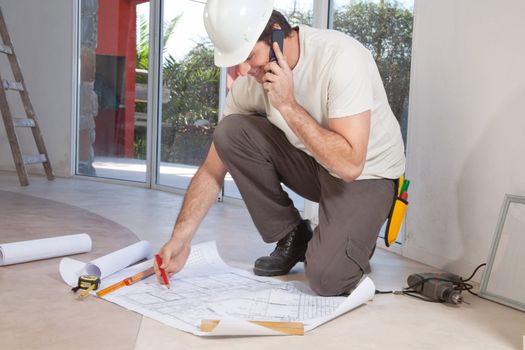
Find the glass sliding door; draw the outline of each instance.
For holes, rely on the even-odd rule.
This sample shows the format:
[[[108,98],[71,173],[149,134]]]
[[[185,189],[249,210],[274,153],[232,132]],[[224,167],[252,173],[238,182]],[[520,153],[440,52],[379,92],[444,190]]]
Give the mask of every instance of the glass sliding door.
[[[157,166],[157,184],[186,189],[194,174],[206,157],[218,119],[220,69],[213,64],[213,49],[205,31],[203,20],[204,1],[182,0],[164,0],[163,5],[163,36],[161,103],[160,131],[159,162]]]
[[[76,169],[78,175],[144,182],[146,186],[162,185],[185,190],[196,171],[206,157],[219,116],[219,100],[225,97],[228,88],[237,76],[234,68],[220,70],[213,62],[213,48],[207,36],[203,22],[204,0],[80,0],[79,88]],[[314,0],[283,0],[276,2],[276,8],[289,17],[293,25],[302,24],[312,25]],[[224,187],[224,196],[242,198],[231,177],[227,174]],[[304,200],[284,186],[299,210],[304,209]]]
[[[146,176],[146,113],[148,97],[147,81],[149,36],[149,2],[142,0],[81,0],[80,31],[80,59],[79,104],[76,173],[82,175],[145,182]]]

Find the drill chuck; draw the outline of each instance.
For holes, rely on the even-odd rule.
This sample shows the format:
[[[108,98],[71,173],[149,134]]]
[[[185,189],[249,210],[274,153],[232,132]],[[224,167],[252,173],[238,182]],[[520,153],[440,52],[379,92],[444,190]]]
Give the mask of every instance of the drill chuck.
[[[454,304],[459,304],[463,302],[463,296],[460,294],[461,293],[453,288],[447,288],[443,291],[442,300],[443,301]]]

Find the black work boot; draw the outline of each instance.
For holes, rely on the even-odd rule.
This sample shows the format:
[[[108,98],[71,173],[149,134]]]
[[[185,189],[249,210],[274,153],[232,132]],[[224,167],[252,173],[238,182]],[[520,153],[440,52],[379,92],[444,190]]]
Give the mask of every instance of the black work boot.
[[[279,240],[275,249],[270,255],[258,258],[254,264],[254,271],[255,275],[264,276],[277,276],[287,274],[296,263],[305,260],[305,254],[308,242],[312,237],[312,231],[308,220],[302,220],[297,227],[283,238]]]

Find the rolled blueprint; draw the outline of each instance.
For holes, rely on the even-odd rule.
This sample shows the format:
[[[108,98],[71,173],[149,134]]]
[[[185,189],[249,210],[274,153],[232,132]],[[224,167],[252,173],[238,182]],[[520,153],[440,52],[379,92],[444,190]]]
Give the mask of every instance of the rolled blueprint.
[[[8,265],[56,257],[88,252],[91,250],[92,244],[90,236],[85,233],[60,236],[50,238],[30,240],[24,241],[0,244],[0,266]]]
[[[98,258],[87,263],[85,263],[69,258],[65,258],[61,260],[59,268],[61,276],[66,283],[72,286],[76,285],[79,276],[87,274],[99,277],[102,279],[108,276],[144,259],[151,257],[153,250],[151,244],[147,241],[140,241],[136,243]]]
[[[141,241],[94,260],[86,264],[86,272],[90,275],[94,275],[103,278],[113,273],[121,270],[128,266],[151,256],[152,252],[151,244],[147,241]]]

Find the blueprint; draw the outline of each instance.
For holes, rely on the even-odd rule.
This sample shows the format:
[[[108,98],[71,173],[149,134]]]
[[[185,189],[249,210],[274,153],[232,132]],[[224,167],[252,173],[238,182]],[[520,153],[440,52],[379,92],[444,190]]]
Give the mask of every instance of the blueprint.
[[[219,256],[214,241],[193,246],[189,260],[183,270],[170,278],[170,289],[158,283],[154,275],[133,285],[124,287],[103,297],[104,299],[179,329],[198,335],[241,335],[258,334],[275,335],[283,333],[247,321],[251,320],[281,322],[302,322],[306,332],[360,305],[373,298],[375,290],[373,283],[367,276],[349,297],[321,297],[298,289],[293,282],[283,282],[276,279],[256,276],[249,272],[227,266]],[[103,282],[102,288],[151,266],[151,260],[127,269]],[[212,332],[201,332],[200,327],[202,320],[220,320],[220,325]]]

